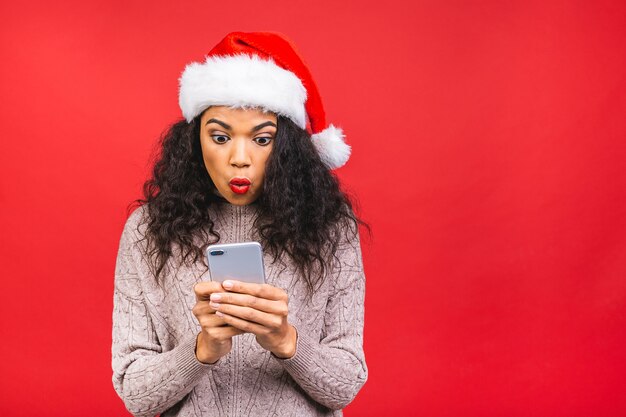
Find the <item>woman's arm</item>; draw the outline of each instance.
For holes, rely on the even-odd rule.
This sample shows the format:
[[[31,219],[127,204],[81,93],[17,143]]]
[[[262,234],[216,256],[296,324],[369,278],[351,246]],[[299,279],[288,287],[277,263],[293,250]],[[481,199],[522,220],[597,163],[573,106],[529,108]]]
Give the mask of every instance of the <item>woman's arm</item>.
[[[319,341],[310,336],[300,327],[296,326],[298,332],[295,355],[288,359],[278,359],[285,369],[302,388],[316,401],[332,409],[342,409],[350,403],[367,380],[368,373],[363,350],[364,299],[365,291],[365,283],[359,238],[357,233],[356,238],[345,243],[339,255],[341,268],[334,277],[336,283],[327,305],[324,321],[324,331]]]
[[[153,416],[166,410],[175,404],[191,391],[201,377],[211,365],[204,364],[197,359],[195,353],[196,335],[191,335],[169,351],[163,352],[158,340],[150,315],[145,305],[136,265],[137,259],[141,259],[135,237],[135,232],[138,214],[136,211],[128,220],[122,235],[116,264],[114,298],[112,355],[113,381],[114,388],[132,414],[138,416]]]
[[[321,340],[316,340],[287,321],[288,309],[288,297],[284,290],[266,284],[260,285],[228,280],[222,286],[229,292],[212,294],[211,305],[228,324],[244,331],[253,333],[261,346],[271,352],[298,384],[316,401],[332,409],[341,409],[351,402],[367,379],[367,373],[362,344],[365,282],[358,233],[353,239],[342,242],[338,255],[339,263],[334,271],[328,278],[334,280],[325,313],[323,330]]]

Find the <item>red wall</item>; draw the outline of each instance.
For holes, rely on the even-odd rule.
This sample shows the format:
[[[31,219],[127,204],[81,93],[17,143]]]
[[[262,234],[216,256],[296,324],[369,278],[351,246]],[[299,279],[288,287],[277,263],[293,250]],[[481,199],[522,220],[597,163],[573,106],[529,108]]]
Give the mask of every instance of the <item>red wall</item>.
[[[626,7],[623,2],[417,2],[393,0],[384,2],[243,2],[3,2],[0,6],[0,133],[0,254],[2,263],[0,369],[0,415],[95,416],[123,415],[124,407],[111,386],[110,352],[113,276],[117,246],[129,201],[138,197],[155,137],[180,115],[177,105],[177,78],[187,62],[198,60],[230,30],[277,30],[291,36],[309,62],[324,98],[330,121],[344,128],[355,152],[347,166],[337,171],[346,188],[359,196],[363,216],[374,226],[374,240],[363,244],[367,284],[365,347],[371,377],[345,415],[350,416],[413,415],[436,416],[625,416],[626,357],[626,169]]]

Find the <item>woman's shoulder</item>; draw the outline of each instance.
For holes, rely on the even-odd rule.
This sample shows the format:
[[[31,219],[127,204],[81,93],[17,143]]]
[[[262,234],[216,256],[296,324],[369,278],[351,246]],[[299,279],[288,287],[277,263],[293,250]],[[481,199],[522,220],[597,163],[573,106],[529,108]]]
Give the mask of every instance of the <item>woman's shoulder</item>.
[[[134,242],[142,240],[145,236],[147,226],[148,210],[147,204],[144,204],[133,209],[126,220],[123,230],[123,238],[125,237]]]
[[[338,247],[353,247],[360,244],[360,240],[358,224],[355,220],[344,217],[338,221],[335,225],[335,231],[336,235],[335,238],[338,243]]]

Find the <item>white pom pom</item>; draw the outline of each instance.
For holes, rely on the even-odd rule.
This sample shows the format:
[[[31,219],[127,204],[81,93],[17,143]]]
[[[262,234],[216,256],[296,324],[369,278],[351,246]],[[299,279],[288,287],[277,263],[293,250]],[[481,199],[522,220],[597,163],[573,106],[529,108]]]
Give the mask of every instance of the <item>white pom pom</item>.
[[[330,124],[327,128],[320,132],[312,135],[312,141],[325,165],[329,167],[329,169],[335,169],[341,167],[348,161],[351,152],[351,148],[344,140],[345,136],[341,128],[338,128]]]

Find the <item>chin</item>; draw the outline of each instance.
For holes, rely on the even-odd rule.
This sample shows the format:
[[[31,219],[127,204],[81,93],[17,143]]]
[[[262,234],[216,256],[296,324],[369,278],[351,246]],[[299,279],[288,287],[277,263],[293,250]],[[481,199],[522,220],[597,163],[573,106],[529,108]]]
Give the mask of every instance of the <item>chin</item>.
[[[237,194],[235,193],[229,192],[224,198],[230,203],[234,205],[247,205],[252,203],[257,200],[256,196],[244,195]]]

